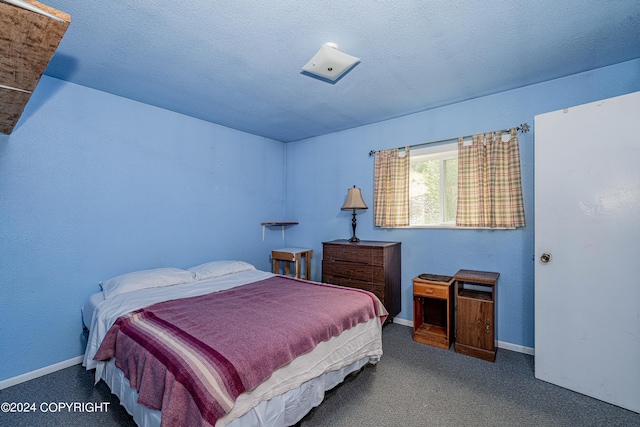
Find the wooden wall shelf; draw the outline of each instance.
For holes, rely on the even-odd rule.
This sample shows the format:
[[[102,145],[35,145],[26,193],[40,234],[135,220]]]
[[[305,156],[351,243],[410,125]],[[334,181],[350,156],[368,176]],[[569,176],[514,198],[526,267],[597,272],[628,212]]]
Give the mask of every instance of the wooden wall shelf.
[[[264,242],[265,236],[265,229],[266,227],[275,226],[281,226],[282,232],[282,239],[284,240],[285,235],[284,230],[285,230],[285,226],[296,225],[298,224],[298,222],[290,221],[266,221],[268,222],[263,222],[261,223],[262,229],[262,239]]]

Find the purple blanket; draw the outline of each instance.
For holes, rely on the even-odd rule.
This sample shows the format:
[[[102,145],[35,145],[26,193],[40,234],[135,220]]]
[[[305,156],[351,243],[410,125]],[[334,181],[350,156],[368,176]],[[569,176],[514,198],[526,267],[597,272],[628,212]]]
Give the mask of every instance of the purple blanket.
[[[232,408],[237,396],[256,387],[276,370],[325,341],[358,324],[379,316],[382,322],[388,313],[373,293],[278,276],[206,295],[159,303],[118,318],[107,334],[95,356],[95,360],[106,360],[115,356],[116,363],[139,394],[138,403],[162,411],[162,425],[212,425]]]

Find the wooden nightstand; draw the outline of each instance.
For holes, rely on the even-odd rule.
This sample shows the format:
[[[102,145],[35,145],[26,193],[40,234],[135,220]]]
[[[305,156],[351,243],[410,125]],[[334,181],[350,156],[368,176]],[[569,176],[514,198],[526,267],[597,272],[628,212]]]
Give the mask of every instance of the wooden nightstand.
[[[497,349],[495,343],[497,337],[495,315],[496,287],[499,273],[468,270],[460,270],[454,275],[456,300],[456,326],[455,351],[464,354],[476,357],[493,362],[495,358]]]
[[[413,340],[448,350],[453,340],[454,307],[453,302],[453,286],[454,278],[449,276],[443,276],[424,274],[413,279],[414,313]]]

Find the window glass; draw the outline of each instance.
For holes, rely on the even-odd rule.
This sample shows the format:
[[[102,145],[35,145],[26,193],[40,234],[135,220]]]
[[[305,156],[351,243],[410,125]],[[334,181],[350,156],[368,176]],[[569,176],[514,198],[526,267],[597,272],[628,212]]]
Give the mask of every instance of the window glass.
[[[458,174],[457,147],[455,143],[412,150],[410,160],[410,186],[409,190],[410,204],[410,226],[438,226],[455,225],[457,198],[457,182]]]
[[[445,169],[445,176],[444,180],[445,190],[445,198],[444,203],[445,205],[444,222],[455,223],[457,206],[458,172],[458,161],[456,157],[455,159],[445,159],[443,162]]]

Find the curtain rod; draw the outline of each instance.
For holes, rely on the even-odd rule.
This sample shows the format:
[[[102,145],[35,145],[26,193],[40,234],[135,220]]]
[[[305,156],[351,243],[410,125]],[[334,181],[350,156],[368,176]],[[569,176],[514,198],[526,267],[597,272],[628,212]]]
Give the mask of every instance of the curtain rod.
[[[452,141],[456,141],[460,138],[458,137],[452,138],[429,142],[411,145],[409,146],[410,148],[439,143],[442,143]],[[520,124],[520,126],[516,127],[516,130],[522,133],[527,133],[530,129],[529,125],[526,123]],[[372,149],[369,153],[369,156],[373,156],[377,151]],[[464,139],[473,138],[473,134],[461,137]],[[504,129],[499,131],[494,132],[510,132],[512,129]],[[405,148],[403,147],[397,147],[400,148]]]

